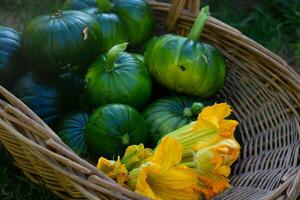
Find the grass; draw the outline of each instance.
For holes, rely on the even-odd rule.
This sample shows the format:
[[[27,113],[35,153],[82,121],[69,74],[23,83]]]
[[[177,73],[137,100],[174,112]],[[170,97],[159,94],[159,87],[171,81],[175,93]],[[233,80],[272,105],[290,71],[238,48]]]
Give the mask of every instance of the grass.
[[[34,184],[24,177],[20,170],[13,165],[13,161],[8,153],[0,143],[0,146],[0,184],[0,200],[32,200],[34,196],[34,200],[54,200],[57,198],[43,186],[39,186]]]
[[[43,14],[47,14],[55,12],[56,10],[60,8],[62,4],[62,0],[45,0],[41,1],[31,0],[0,0],[0,25],[12,27],[19,31],[22,31],[25,25],[34,17]]]
[[[28,180],[22,173],[20,170],[13,165],[13,161],[10,156],[1,143],[0,144],[0,200],[33,200],[31,199],[39,200],[53,200],[57,199],[53,194],[42,185],[42,186],[37,185]],[[0,0],[0,25],[12,27],[19,31],[22,31],[26,23],[30,21],[34,16],[36,16],[47,13],[51,13],[58,9],[61,5],[62,0],[45,0],[41,1],[31,0]]]
[[[263,45],[281,56],[293,66],[299,66],[294,68],[300,72],[300,7],[299,0],[268,0],[256,1],[250,0],[246,1],[238,0],[234,1],[230,0],[224,0],[220,1],[212,0],[203,0],[201,5],[210,5],[212,15],[233,26],[240,30],[247,35]],[[47,190],[42,186],[38,186],[32,183],[23,176],[20,170],[13,165],[10,156],[0,143],[0,200],[16,200],[31,199],[52,200],[56,198]],[[0,0],[0,25],[9,26],[21,31],[26,23],[35,16],[48,13],[52,13],[61,7],[62,0],[45,0],[41,1],[31,0]]]
[[[300,60],[300,5],[298,0],[292,0],[288,1],[284,0],[269,0],[257,1],[260,3],[255,3],[255,1],[235,1],[240,3],[233,4],[231,0],[214,1],[216,0],[207,0],[202,3],[210,5],[213,15],[219,19],[235,27],[251,38],[260,43],[264,46],[273,51],[285,59],[290,64],[299,70]]]

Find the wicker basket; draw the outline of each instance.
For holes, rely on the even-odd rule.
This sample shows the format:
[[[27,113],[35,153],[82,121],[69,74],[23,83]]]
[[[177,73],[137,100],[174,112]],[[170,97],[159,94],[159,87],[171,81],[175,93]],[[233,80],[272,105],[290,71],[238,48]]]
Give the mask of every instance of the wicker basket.
[[[233,187],[214,199],[298,199],[300,191],[300,159],[299,155],[300,145],[300,77],[280,58],[245,36],[235,29],[221,22],[211,16],[206,24],[202,39],[214,45],[227,57],[229,72],[225,87],[219,95],[228,101],[234,108],[234,114],[240,123],[239,130],[243,144],[240,158],[232,171],[231,183]],[[97,169],[91,164],[79,157],[68,148],[48,126],[20,101],[0,86],[0,92],[10,103],[0,100],[0,140],[7,149],[13,156],[16,164],[31,181],[38,183],[42,182],[55,194],[63,199],[148,199],[140,195],[121,187]],[[171,4],[157,2],[152,0],[150,3],[156,18],[156,34],[163,33],[167,30],[183,35],[188,33],[197,15],[200,4],[199,0],[173,0]],[[167,18],[167,29],[165,22]]]

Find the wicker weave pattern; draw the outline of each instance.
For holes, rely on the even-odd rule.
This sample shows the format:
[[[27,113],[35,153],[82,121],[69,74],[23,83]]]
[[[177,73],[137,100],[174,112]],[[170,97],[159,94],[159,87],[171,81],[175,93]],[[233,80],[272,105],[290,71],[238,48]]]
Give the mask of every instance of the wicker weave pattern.
[[[214,199],[297,199],[300,194],[300,159],[299,155],[300,147],[300,77],[280,58],[245,36],[235,29],[221,22],[211,16],[206,24],[202,39],[214,45],[226,56],[229,65],[228,78],[225,86],[219,96],[225,99],[234,107],[234,114],[240,123],[238,133],[241,137],[242,145],[242,152],[240,158],[234,167],[232,179],[232,188]],[[10,103],[0,100],[0,140],[13,156],[16,164],[31,181],[38,183],[42,180],[50,190],[63,199],[148,199],[118,185],[89,163],[79,157],[68,148],[56,135],[53,131],[20,101],[0,86],[0,92]],[[170,4],[149,0],[157,21],[156,33],[164,33],[169,30],[181,35],[187,35],[196,17],[200,2],[199,0],[175,0]]]

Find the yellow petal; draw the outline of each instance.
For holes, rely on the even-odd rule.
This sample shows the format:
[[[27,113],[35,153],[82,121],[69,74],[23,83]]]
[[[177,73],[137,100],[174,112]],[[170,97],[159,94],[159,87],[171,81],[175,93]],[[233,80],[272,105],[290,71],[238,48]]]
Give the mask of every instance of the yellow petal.
[[[226,177],[228,177],[229,176],[231,171],[230,167],[226,166],[220,166],[220,167],[216,169],[216,171],[217,173]]]
[[[224,102],[219,104],[214,104],[213,106],[209,106],[203,109],[199,115],[197,121],[190,124],[172,132],[166,135],[175,139],[182,145],[183,149],[183,153],[182,160],[186,162],[192,160],[193,156],[193,152],[197,151],[215,144],[225,139],[230,138],[234,138],[234,132],[238,122],[234,120],[226,120],[225,117],[229,116],[231,112],[230,106]]]
[[[174,166],[180,163],[182,155],[182,147],[178,141],[168,136],[167,136],[163,138],[155,150],[155,152],[151,161],[152,162],[157,164],[160,165],[162,171],[166,171],[173,167]]]
[[[220,135],[224,137],[232,137],[234,136],[234,132],[238,124],[239,123],[235,120],[224,120],[220,122]]]
[[[200,182],[205,186],[203,191],[201,192],[205,193],[206,197],[209,198],[221,192],[230,186],[229,181],[227,178],[230,174],[230,165],[238,158],[240,147],[238,143],[233,139],[225,139],[216,144],[200,150],[196,152],[194,156],[196,167],[198,171],[199,177]]]
[[[115,161],[114,175],[113,175],[119,184],[124,185],[124,184],[128,179],[128,172],[125,165],[121,163],[119,155],[118,158],[116,162]]]
[[[139,193],[148,197],[152,199],[157,199],[167,200],[172,199],[177,200],[188,200],[199,199],[200,195],[201,195],[199,190],[197,190],[198,184],[198,176],[196,172],[192,169],[184,166],[179,166],[172,168],[167,171],[163,172],[159,171],[159,165],[149,165],[141,168],[139,173],[138,178],[135,189],[135,192]],[[129,178],[129,182],[132,180]]]
[[[230,115],[232,110],[231,110],[230,106],[226,103],[220,103],[218,104],[216,103],[212,106],[205,107],[199,115],[198,117],[200,118],[207,119],[211,119],[209,118],[214,117],[218,118],[217,119],[215,119],[220,121],[224,119]]]
[[[238,125],[238,122],[234,120],[225,120],[225,118],[229,116],[231,114],[231,110],[229,105],[225,103],[222,103],[218,104],[214,104],[213,106],[209,106],[203,109],[201,113],[199,115],[196,123],[194,127],[194,130],[206,128],[211,128],[215,127],[220,129],[220,134],[224,136],[232,136],[236,126]]]
[[[177,165],[181,162],[182,149],[181,145],[174,139],[170,137],[164,137],[160,143],[155,150],[153,157],[151,157],[148,163],[144,163],[139,169],[135,169],[130,172],[129,175],[128,185],[137,192],[148,197],[152,199],[159,200],[196,200],[200,199],[201,194],[198,189],[198,175],[195,170],[181,165]]]
[[[115,180],[121,185],[126,185],[124,184],[128,179],[128,172],[125,166],[125,165],[120,162],[120,157],[118,157],[117,161],[109,160],[106,159],[102,157],[98,160],[97,168],[106,174],[110,177]]]
[[[206,186],[200,191],[203,192],[206,198],[209,199],[224,191],[226,189],[230,187],[229,181],[226,177],[214,175],[215,174],[208,174],[204,175],[199,175],[199,180]]]
[[[151,186],[148,182],[148,175],[152,173],[156,173],[158,172],[156,168],[155,170],[155,166],[149,166],[143,165],[140,169],[136,169],[130,172],[129,176],[129,180],[128,182],[129,186],[133,189],[138,193],[148,197],[152,199],[156,199],[159,200],[159,199],[155,194]],[[135,174],[135,175],[132,174],[136,173]]]
[[[153,155],[152,149],[146,148],[145,149],[143,144],[139,144],[141,145],[132,145],[128,147],[127,148],[121,162],[127,166],[125,167],[129,170],[132,170],[133,168],[137,168],[143,163],[147,161],[147,159]]]
[[[98,169],[105,173],[106,174],[110,173],[113,169],[113,166],[110,161],[103,157],[99,158],[97,165],[97,169]]]
[[[240,147],[238,143],[235,140],[231,139],[226,139],[216,144],[200,150],[199,151],[195,153],[194,158],[196,163],[197,169],[201,172],[206,172],[208,171],[213,172],[217,169],[223,166],[231,167],[229,166],[238,158],[239,154]],[[225,172],[223,171],[229,169],[222,168],[221,172]]]

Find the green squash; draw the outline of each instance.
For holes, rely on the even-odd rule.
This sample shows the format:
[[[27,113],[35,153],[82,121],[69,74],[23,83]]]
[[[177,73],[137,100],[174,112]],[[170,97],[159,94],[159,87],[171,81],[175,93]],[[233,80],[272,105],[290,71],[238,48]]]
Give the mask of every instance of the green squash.
[[[146,143],[148,138],[148,132],[145,121],[141,115],[133,108],[127,105],[121,104],[108,104],[97,109],[91,116],[85,128],[85,138],[88,148],[89,153],[94,157],[99,158],[101,155],[108,159],[116,158],[119,154],[121,157],[125,151],[126,147],[135,144]]]
[[[26,69],[26,68],[23,63],[20,62],[21,58],[20,53],[20,34],[13,29],[6,27],[4,27],[0,26],[0,84],[8,89],[12,86],[12,85]]]
[[[102,34],[104,43],[102,44],[101,48],[102,52],[106,52],[112,47],[117,44],[126,42],[128,41],[128,37],[127,32],[125,29],[124,25],[120,19],[116,14],[112,13],[99,13],[98,8],[90,8],[82,10],[82,11],[94,17],[98,22],[101,29]]]
[[[33,67],[33,69],[47,76],[52,76],[64,73],[79,68],[83,70],[89,66],[96,58],[100,52],[102,41],[102,37],[99,25],[95,19],[89,15],[80,11],[59,11],[53,15],[40,16],[33,19],[26,27],[22,35],[21,46],[22,52],[24,56]]]
[[[124,52],[126,48],[127,44],[116,45],[105,55],[100,56],[90,67],[86,75],[86,85],[84,90],[85,98],[90,106],[90,107],[95,108],[108,103],[118,103],[127,104],[136,108],[140,108],[143,107],[150,97],[151,93],[152,84],[147,70],[143,63],[134,55]]]
[[[46,80],[38,75],[32,72],[28,72],[19,79],[15,84],[12,89],[12,93],[27,105],[33,111],[45,122],[51,127],[54,128],[56,124],[59,120],[64,112],[68,110],[74,106],[74,99],[73,95],[68,90],[68,88],[64,87],[64,83],[59,79],[50,80]]]
[[[226,77],[226,65],[224,57],[219,53],[217,49],[208,44],[199,42],[197,41],[201,32],[205,22],[208,17],[208,10],[206,7],[200,14],[195,23],[188,38],[176,35],[168,34],[155,39],[147,47],[145,54],[145,63],[154,79],[168,89],[180,93],[198,96],[204,98],[212,96],[222,88]]]
[[[88,8],[95,7],[97,6],[96,0],[66,0],[63,6],[64,10],[80,10]]]
[[[57,131],[58,136],[62,139],[65,144],[69,146],[72,150],[80,156],[82,157],[86,157],[87,155],[87,147],[84,138],[84,129],[87,123],[89,118],[89,114],[86,112],[74,112],[72,113],[64,116],[62,120],[60,122],[58,126]]]
[[[82,10],[85,12],[95,17],[100,25],[103,37],[103,41],[105,41],[103,45],[103,50],[108,51],[112,47],[117,44],[127,42],[132,46],[138,45],[148,39],[152,35],[154,21],[151,9],[146,0],[113,0],[111,4],[109,0],[98,0],[98,8],[93,8]]]
[[[143,115],[148,127],[150,133],[151,143],[154,147],[162,137],[168,133],[173,131],[186,125],[196,120],[198,115],[204,107],[211,104],[211,102],[206,100],[206,101],[200,99],[195,97],[179,96],[172,96],[159,99],[152,103],[144,110]]]

